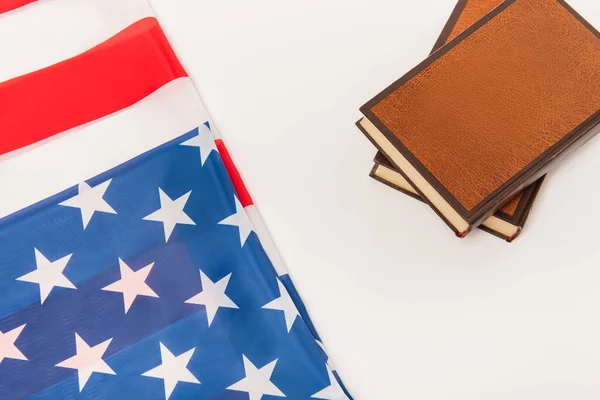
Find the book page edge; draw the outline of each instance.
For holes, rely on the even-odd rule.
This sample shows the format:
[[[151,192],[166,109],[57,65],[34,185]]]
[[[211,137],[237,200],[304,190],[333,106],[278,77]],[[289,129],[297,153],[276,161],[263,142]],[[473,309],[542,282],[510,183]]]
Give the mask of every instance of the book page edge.
[[[379,145],[383,151],[406,175],[419,192],[436,208],[457,231],[460,237],[466,235],[470,229],[469,223],[464,219],[458,213],[433,187],[417,170],[391,143],[368,118],[363,118],[358,122],[371,139]]]
[[[401,174],[394,170],[381,165],[377,165],[374,174],[378,177],[416,195],[418,194],[406,179]],[[495,216],[491,216],[482,223],[482,225],[508,238],[514,237],[518,234],[520,227],[503,220]]]

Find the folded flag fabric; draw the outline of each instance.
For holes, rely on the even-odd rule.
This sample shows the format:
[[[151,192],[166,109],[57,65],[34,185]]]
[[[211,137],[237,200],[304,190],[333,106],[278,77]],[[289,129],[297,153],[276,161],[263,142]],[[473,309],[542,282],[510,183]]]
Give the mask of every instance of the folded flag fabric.
[[[174,53],[146,1],[98,0],[43,0],[0,16],[0,30],[34,25],[25,23],[30,18],[45,17],[53,32],[24,40],[42,46],[59,36],[67,38],[56,52],[21,57],[7,38],[0,35],[0,51],[9,56],[7,66],[0,66],[0,129],[0,184],[5,191],[0,206],[0,387],[1,399],[251,399],[350,399],[339,378],[225,148],[194,87]],[[96,26],[87,43],[76,32]],[[86,17],[95,18],[86,28]]]

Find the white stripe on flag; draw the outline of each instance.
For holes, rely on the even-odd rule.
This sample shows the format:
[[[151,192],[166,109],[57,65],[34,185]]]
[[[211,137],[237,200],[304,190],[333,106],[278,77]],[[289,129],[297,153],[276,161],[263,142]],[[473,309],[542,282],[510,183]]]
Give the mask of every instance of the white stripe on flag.
[[[153,12],[147,0],[41,0],[23,9],[0,16],[0,82],[41,69],[77,55],[99,44],[133,23],[145,17],[153,16]]]
[[[256,232],[265,251],[272,263],[279,277],[288,273],[287,268],[276,246],[266,228],[263,221],[254,205],[250,205],[244,208]]]
[[[4,217],[97,175],[181,135],[194,129],[207,120],[208,116],[189,78],[180,78],[169,83],[141,101],[132,106],[102,119],[57,135],[47,140],[0,157],[0,186],[5,194],[0,202],[0,218]]]

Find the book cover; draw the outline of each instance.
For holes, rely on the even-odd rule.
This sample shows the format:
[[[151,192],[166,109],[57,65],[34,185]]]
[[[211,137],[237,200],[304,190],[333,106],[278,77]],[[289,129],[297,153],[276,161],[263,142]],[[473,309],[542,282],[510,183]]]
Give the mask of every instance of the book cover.
[[[541,178],[518,194],[479,226],[483,230],[510,242],[519,235],[525,223],[538,192],[545,178]],[[444,45],[503,2],[503,0],[460,0],[456,6],[433,48],[432,53]],[[395,170],[392,163],[386,159],[384,153],[378,152],[374,160],[375,164],[371,171],[370,176],[379,181],[408,195],[422,201],[419,195],[399,172]]]
[[[464,237],[520,191],[544,175],[553,164],[596,134],[600,113],[600,34],[563,0],[507,0],[360,108],[365,116],[361,124],[371,141],[388,155],[392,162],[419,193],[460,237]]]

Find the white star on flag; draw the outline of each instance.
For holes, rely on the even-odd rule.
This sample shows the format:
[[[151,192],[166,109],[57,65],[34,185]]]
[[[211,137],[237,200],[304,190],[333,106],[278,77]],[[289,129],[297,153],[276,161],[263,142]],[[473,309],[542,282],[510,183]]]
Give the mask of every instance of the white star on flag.
[[[195,136],[180,144],[185,146],[198,147],[200,152],[201,164],[202,167],[204,165],[209,156],[212,151],[217,151],[217,148],[215,144],[214,139],[210,130],[206,125],[202,124],[199,128],[199,132],[197,136]]]
[[[154,262],[134,272],[124,261],[119,258],[119,263],[121,279],[101,289],[104,291],[119,292],[123,294],[125,313],[127,313],[137,296],[159,297],[145,282],[154,264]]]
[[[78,192],[79,194],[61,203],[59,205],[80,209],[83,223],[84,230],[86,229],[91,219],[95,212],[101,212],[113,214],[117,214],[115,210],[103,199],[103,197],[111,182],[111,179],[110,179],[92,188],[85,182],[80,183],[78,187]]]
[[[249,394],[249,400],[261,400],[263,395],[268,395],[286,397],[270,380],[277,362],[279,360],[276,360],[259,369],[243,354],[243,361],[245,373],[245,378],[226,388],[229,390],[245,392]]]
[[[22,325],[14,329],[5,333],[0,330],[0,365],[4,359],[7,358],[18,360],[22,360],[26,361],[28,360],[23,354],[16,346],[15,343],[18,338],[26,325]]]
[[[231,226],[238,227],[239,231],[240,241],[242,248],[245,243],[251,232],[255,231],[254,230],[253,226],[240,202],[236,196],[234,196],[235,203],[236,209],[236,213],[230,216],[219,222],[220,225],[226,225]]]
[[[279,310],[284,312],[285,320],[288,333],[290,332],[293,325],[297,316],[299,316],[299,313],[296,307],[288,293],[286,289],[278,278],[277,281],[280,293],[280,297],[263,306],[263,309]]]
[[[330,385],[317,393],[310,397],[314,399],[327,400],[347,400],[348,398],[345,394],[340,386],[337,381],[330,368],[327,365],[327,369]]]
[[[117,375],[102,358],[112,340],[112,338],[105,341],[95,346],[91,347],[75,332],[76,344],[76,355],[55,365],[58,367],[76,369],[78,373],[79,391],[81,392],[91,376],[94,372],[113,375]]]
[[[61,287],[65,288],[76,289],[76,287],[64,276],[63,272],[72,255],[72,253],[51,263],[39,250],[34,249],[36,261],[36,270],[17,278],[17,280],[26,282],[39,284],[40,296],[42,305],[54,287]]]
[[[200,381],[186,368],[194,353],[195,347],[176,357],[162,342],[159,342],[160,348],[162,364],[142,374],[142,376],[156,378],[164,380],[165,396],[167,400],[169,399],[179,381],[182,382],[200,384]]]
[[[190,196],[191,191],[178,198],[173,200],[159,188],[159,195],[161,207],[158,210],[143,218],[144,220],[162,222],[164,227],[165,240],[167,243],[176,225],[177,224],[196,225],[194,221],[183,211]]]
[[[202,287],[202,291],[189,299],[185,303],[201,305],[205,305],[208,322],[209,328],[219,308],[219,307],[239,309],[238,307],[225,293],[232,274],[231,273],[215,283],[206,275],[200,270],[200,275]]]

